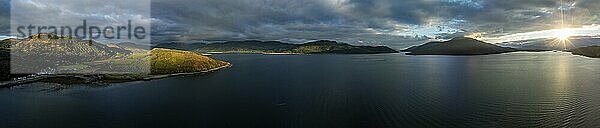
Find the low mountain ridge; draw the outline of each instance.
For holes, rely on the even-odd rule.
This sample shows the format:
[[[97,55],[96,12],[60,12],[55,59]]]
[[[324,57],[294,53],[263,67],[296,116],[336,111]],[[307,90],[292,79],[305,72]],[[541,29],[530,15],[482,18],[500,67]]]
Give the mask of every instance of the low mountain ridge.
[[[208,44],[202,43],[178,43],[175,42],[171,43],[161,43],[153,47],[156,48],[165,48],[181,50],[191,51],[195,50],[200,47],[207,45]]]
[[[299,45],[299,46],[294,49],[294,52],[303,53],[309,53],[314,54],[323,53],[327,53],[336,54],[334,53],[343,54],[366,54],[387,53],[395,53],[399,52],[395,50],[385,46],[354,46],[349,44],[336,42],[337,41],[321,40],[319,41],[311,42]]]
[[[213,43],[198,47],[198,48],[194,49],[195,51],[204,52],[226,52],[247,53],[283,53],[290,52],[290,48],[292,50],[295,45],[291,44],[283,43],[275,41],[264,41],[251,40],[247,41],[231,41],[220,43]]]
[[[159,48],[180,49],[184,49],[196,51],[201,52],[209,52],[232,53],[279,53],[302,54],[366,54],[389,53],[397,53],[398,51],[385,46],[354,46],[349,44],[336,42],[337,41],[322,40],[310,42],[303,44],[294,44],[284,43],[277,41],[265,41],[249,40],[247,41],[231,41],[220,43],[213,43],[209,44],[201,43],[194,43],[190,44],[180,43],[171,43],[159,44],[155,47]]]
[[[440,42],[430,42],[422,45],[411,47],[401,51],[408,52],[407,55],[479,55],[496,54],[512,52],[518,51],[516,49],[505,47],[501,47],[496,45],[483,42],[472,38],[461,37],[459,38],[455,38],[448,41]]]

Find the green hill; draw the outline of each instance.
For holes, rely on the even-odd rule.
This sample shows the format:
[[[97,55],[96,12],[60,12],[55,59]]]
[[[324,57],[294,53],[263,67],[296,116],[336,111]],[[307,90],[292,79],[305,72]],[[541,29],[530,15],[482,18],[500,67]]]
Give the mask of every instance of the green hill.
[[[600,58],[600,46],[587,46],[589,47],[585,47],[569,50],[572,54],[576,55],[580,55],[595,58]]]
[[[430,42],[419,46],[415,46],[401,51],[406,52],[409,55],[480,55],[495,54],[511,52],[515,52],[516,50],[512,48],[502,47],[495,45],[483,42],[472,38],[461,37],[459,38],[455,38],[451,40],[442,42]]]
[[[201,72],[208,71],[221,68],[225,66],[229,66],[230,64],[226,62],[217,60],[201,55],[199,53],[177,50],[165,49],[159,48],[155,48],[149,52],[151,57],[151,70],[152,74],[167,74],[182,73]]]
[[[355,46],[344,43],[341,43],[334,41],[323,40],[311,42],[303,44],[294,44],[284,43],[276,41],[262,41],[250,40],[248,41],[231,41],[220,43],[213,43],[209,44],[201,43],[186,44],[184,43],[171,43],[159,44],[155,47],[159,48],[182,49],[191,50],[208,53],[209,52],[236,53],[279,53],[302,54],[366,54],[389,53],[395,53],[399,52],[388,47],[382,46]]]
[[[106,62],[100,64],[111,64],[111,71],[116,69],[121,70],[136,70],[132,72],[143,70],[150,70],[146,73],[109,73],[100,75],[102,79],[98,79],[101,81],[108,82],[122,82],[160,78],[180,74],[201,73],[208,72],[224,68],[230,66],[230,63],[210,58],[202,55],[198,53],[185,51],[159,48],[157,48],[141,53],[135,53],[125,58],[107,60]],[[105,69],[98,69],[99,71],[103,71]],[[97,66],[100,67],[109,67],[107,66]]]

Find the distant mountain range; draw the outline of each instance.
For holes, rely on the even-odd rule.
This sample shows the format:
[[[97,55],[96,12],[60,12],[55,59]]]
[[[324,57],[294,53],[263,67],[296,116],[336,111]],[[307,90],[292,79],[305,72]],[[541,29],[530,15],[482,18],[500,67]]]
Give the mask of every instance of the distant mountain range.
[[[422,45],[411,47],[402,51],[409,55],[477,55],[498,54],[503,53],[514,52],[518,50],[512,48],[506,47],[502,47],[492,44],[483,42],[475,39],[463,37],[458,37],[460,38],[455,38],[448,41],[440,42],[430,42]]]
[[[185,50],[209,53],[213,52],[224,53],[278,53],[301,54],[367,54],[390,53],[397,53],[398,51],[385,46],[354,46],[349,44],[336,42],[337,41],[322,40],[301,44],[296,44],[284,43],[277,41],[262,41],[251,40],[247,41],[231,41],[220,43],[209,43],[211,44],[203,43],[165,43],[159,44],[153,47],[160,48],[164,48]]]
[[[536,39],[516,41],[507,42],[499,43],[497,45],[505,47],[509,47],[514,48],[520,51],[547,51],[558,50],[573,49],[582,47],[593,46],[600,46],[600,38],[596,36],[574,36],[576,37],[571,37],[568,42],[564,44],[559,41],[555,39]]]

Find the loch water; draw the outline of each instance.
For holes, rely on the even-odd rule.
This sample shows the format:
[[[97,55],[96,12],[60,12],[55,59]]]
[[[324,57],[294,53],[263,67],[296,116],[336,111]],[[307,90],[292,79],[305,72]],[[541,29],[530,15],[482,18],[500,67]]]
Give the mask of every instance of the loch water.
[[[252,127],[336,128],[419,127],[591,127],[600,126],[600,65],[600,59],[577,56],[562,52],[518,52],[505,54],[478,56],[409,56],[401,54],[345,55],[270,55],[248,54],[217,54],[212,57],[231,62],[234,66],[210,74],[174,77],[155,80],[124,83],[101,87],[75,86],[57,90],[48,90],[48,84],[38,83],[0,90],[0,127],[199,127],[212,128],[235,127],[245,128]]]

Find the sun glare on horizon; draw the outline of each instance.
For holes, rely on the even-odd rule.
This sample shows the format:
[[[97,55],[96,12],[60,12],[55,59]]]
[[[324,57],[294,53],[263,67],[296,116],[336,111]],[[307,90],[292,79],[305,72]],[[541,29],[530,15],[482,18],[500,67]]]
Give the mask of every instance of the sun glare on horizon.
[[[574,36],[573,32],[574,31],[569,28],[565,28],[561,29],[555,30],[553,35],[554,41],[552,42],[556,45],[562,46],[564,50],[568,49],[569,45],[572,45],[570,39],[573,35]]]
[[[569,40],[570,37],[574,35],[573,34],[572,30],[571,30],[567,28],[566,29],[562,29],[558,30],[554,33],[554,38],[561,41],[565,41]]]

